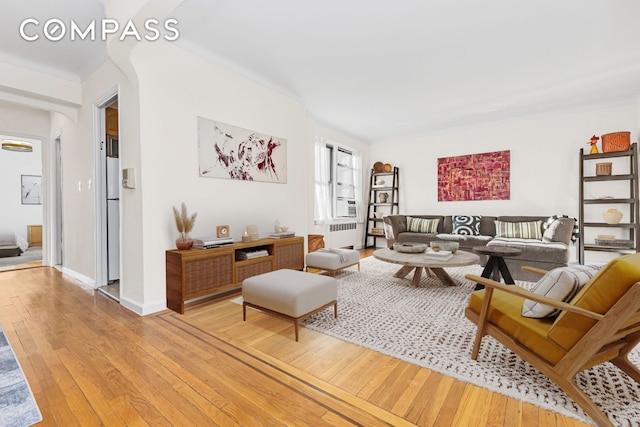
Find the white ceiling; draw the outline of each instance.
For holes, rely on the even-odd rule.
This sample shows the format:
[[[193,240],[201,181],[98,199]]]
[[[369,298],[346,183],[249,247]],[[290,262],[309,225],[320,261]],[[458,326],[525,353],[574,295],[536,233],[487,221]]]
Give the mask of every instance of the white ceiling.
[[[316,120],[372,142],[412,134],[554,110],[640,99],[640,0],[483,0],[401,0],[397,1],[347,0],[185,0],[170,16],[179,20],[180,37],[176,44],[237,71],[301,101]],[[0,60],[81,81],[107,59],[104,42],[24,42],[18,35],[17,26],[26,17],[72,19],[79,23],[104,17],[104,0],[2,0]]]

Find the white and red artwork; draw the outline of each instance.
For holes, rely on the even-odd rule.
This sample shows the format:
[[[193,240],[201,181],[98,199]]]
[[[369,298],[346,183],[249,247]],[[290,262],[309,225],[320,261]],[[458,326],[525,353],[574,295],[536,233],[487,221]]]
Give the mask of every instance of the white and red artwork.
[[[438,158],[438,201],[502,200],[510,200],[510,150],[442,158]]]
[[[207,177],[266,182],[287,183],[287,140],[204,118],[198,116],[199,172],[200,176]]]

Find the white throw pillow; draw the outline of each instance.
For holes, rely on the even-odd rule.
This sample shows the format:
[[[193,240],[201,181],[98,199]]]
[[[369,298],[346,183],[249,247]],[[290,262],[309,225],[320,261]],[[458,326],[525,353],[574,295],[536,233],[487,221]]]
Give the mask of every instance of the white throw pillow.
[[[577,265],[579,266],[563,267],[557,268],[548,272],[531,288],[531,292],[568,303],[584,285],[600,270],[601,266],[591,265]],[[553,317],[559,314],[560,310],[555,309],[546,305],[530,300],[525,300],[522,309],[522,316],[526,317],[535,318]]]

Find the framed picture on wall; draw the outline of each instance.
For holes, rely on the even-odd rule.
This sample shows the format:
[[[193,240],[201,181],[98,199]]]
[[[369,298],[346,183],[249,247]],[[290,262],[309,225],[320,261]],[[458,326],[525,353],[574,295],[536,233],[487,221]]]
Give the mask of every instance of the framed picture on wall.
[[[42,205],[42,186],[41,182],[42,180],[41,176],[31,175],[21,175],[21,201],[23,205]]]

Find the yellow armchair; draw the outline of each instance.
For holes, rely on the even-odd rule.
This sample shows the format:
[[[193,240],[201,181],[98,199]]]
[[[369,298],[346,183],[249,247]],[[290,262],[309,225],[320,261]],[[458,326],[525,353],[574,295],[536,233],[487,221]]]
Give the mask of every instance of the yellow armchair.
[[[640,253],[617,257],[601,269],[580,291],[569,303],[534,294],[518,286],[510,286],[474,275],[466,275],[467,280],[485,285],[485,289],[473,292],[464,315],[478,326],[471,358],[477,359],[483,335],[490,335],[551,379],[589,415],[600,426],[612,426],[610,420],[576,384],[575,377],[579,372],[606,361],[610,361],[640,384],[640,370],[628,361],[628,354],[640,341]],[[520,316],[525,298],[563,310],[557,318],[531,318]],[[536,269],[527,269],[531,271],[544,272]]]

